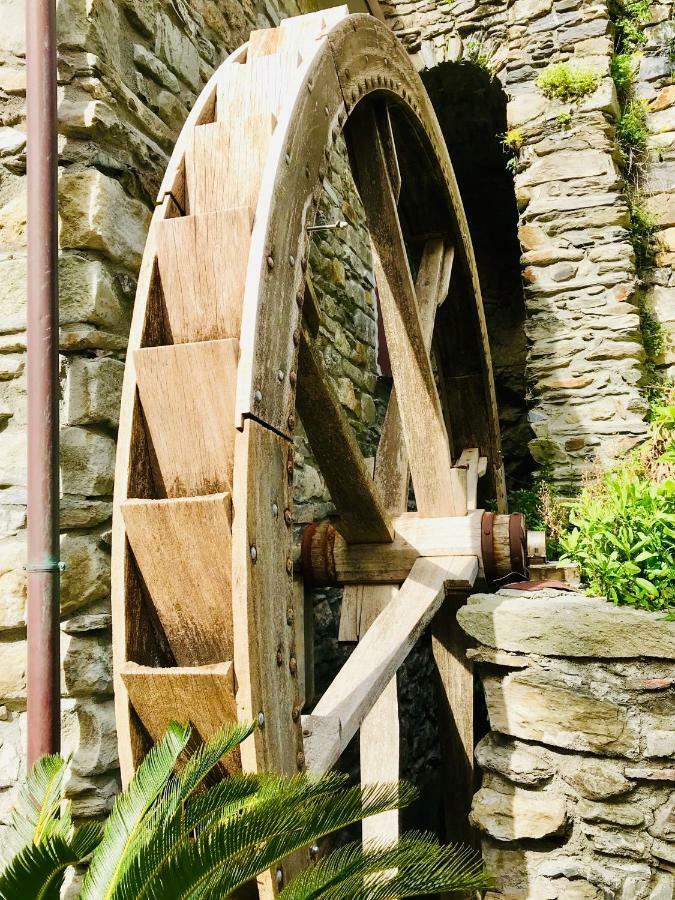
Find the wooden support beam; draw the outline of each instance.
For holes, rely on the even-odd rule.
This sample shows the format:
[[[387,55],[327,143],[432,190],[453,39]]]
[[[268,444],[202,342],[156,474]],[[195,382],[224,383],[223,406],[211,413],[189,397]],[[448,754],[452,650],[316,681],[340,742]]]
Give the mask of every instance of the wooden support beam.
[[[330,383],[319,354],[307,330],[303,329],[300,336],[299,369],[296,399],[296,405],[314,455],[323,475],[340,518],[339,527],[344,538],[350,542],[386,542],[392,540],[393,534],[384,504],[339,401]]]
[[[465,479],[467,503],[467,511],[475,511],[477,507],[477,496],[479,463],[480,455],[478,448],[471,448],[463,451],[456,463],[456,468],[465,469],[466,473]]]
[[[235,436],[234,413],[238,351],[238,341],[233,339],[137,349],[134,356],[138,389],[154,457],[153,471],[158,496],[189,497],[230,491],[232,484],[233,458]]]
[[[129,542],[145,585],[178,666],[190,666],[214,663],[233,658],[233,633],[231,595],[231,498],[229,494],[215,494],[205,497],[159,500],[130,499],[124,502],[121,508]],[[212,553],[215,545],[219,552]]]
[[[330,768],[339,757],[442,603],[448,586],[470,590],[478,573],[478,562],[475,557],[441,557],[417,560],[397,595],[381,612],[322,697],[311,715],[302,720],[306,763],[309,771],[319,774]]]
[[[375,275],[408,456],[418,506],[428,514],[447,515],[463,515],[466,511],[466,502],[458,472],[453,472],[448,437],[420,319],[416,295],[386,162],[386,158],[372,105],[363,104],[354,111],[349,123],[348,145],[353,162],[357,185],[365,210],[372,243]]]
[[[399,723],[397,685],[397,678],[395,674],[388,683],[370,711],[363,719],[360,730],[360,772],[362,785],[390,783],[397,782],[400,778],[399,753]],[[376,620],[378,616],[396,597],[399,589],[394,585],[370,586],[364,591],[360,622],[360,634],[364,635]],[[364,819],[362,823],[362,837],[364,844],[370,841],[395,843],[399,836],[399,813],[397,809]]]

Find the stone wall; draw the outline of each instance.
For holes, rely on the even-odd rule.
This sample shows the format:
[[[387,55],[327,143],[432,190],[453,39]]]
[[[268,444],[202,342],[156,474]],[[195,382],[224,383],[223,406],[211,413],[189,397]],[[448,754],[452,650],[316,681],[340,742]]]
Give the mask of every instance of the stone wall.
[[[530,405],[530,452],[563,488],[573,486],[583,471],[608,462],[644,437],[646,405],[642,389],[644,355],[637,305],[635,260],[628,233],[629,213],[615,140],[615,128],[619,107],[608,69],[613,47],[613,27],[606,0],[517,0],[513,3],[466,0],[438,3],[433,0],[390,0],[385,6],[390,22],[425,77],[454,61],[491,70],[506,91],[508,128],[519,130],[523,144],[514,161],[527,321],[527,383]],[[661,224],[664,246],[650,279],[654,284],[650,301],[664,322],[673,324],[672,268],[673,146],[671,62],[667,59],[673,9],[667,4],[654,4],[646,51],[641,64],[642,93],[654,101],[650,119],[652,137],[653,206]],[[535,82],[546,65],[562,61],[596,70],[601,78],[597,91],[575,106],[545,99]],[[504,355],[496,332],[503,326],[495,315],[488,321],[497,371]],[[571,111],[569,127],[557,117]],[[660,362],[670,365],[672,345]]]
[[[652,18],[645,30],[646,40],[640,64],[637,94],[649,102],[648,125],[650,132],[650,158],[644,186],[647,207],[653,216],[657,225],[656,239],[658,243],[655,264],[645,275],[646,305],[663,329],[655,361],[662,376],[675,383],[675,96],[675,4],[671,3],[655,3],[652,7]]]
[[[484,857],[497,882],[489,900],[672,900],[675,890],[675,622],[668,622],[663,614],[614,607],[603,600],[554,590],[531,591],[503,590],[493,595],[475,595],[458,615],[461,625],[478,646],[469,651],[479,668],[492,730],[476,747],[476,759],[482,771],[482,784],[473,801],[472,820],[482,835]]]
[[[64,751],[74,753],[69,789],[77,816],[98,815],[110,806],[118,782],[111,671],[109,591],[109,536],[119,396],[135,283],[156,190],[182,122],[210,73],[256,27],[274,26],[282,16],[303,12],[305,4],[294,0],[172,0],[58,0],[59,90],[60,335],[62,408],[61,463],[61,557],[68,565],[62,579],[62,695]],[[25,510],[26,494],[25,119],[24,0],[0,0],[0,660],[0,824],[4,821],[25,761]]]

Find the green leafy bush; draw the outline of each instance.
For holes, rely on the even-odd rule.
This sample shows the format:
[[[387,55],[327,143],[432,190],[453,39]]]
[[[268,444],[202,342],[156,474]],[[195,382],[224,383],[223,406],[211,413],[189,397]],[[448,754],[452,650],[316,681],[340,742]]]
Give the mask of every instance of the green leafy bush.
[[[505,133],[502,139],[502,143],[505,149],[515,153],[519,152],[522,147],[524,142],[524,138],[521,130],[517,128],[511,129]]]
[[[571,66],[567,63],[559,63],[548,67],[538,78],[537,85],[543,94],[550,99],[557,99],[563,102],[578,100],[594,92],[599,85],[599,75],[591,69]]]
[[[651,437],[644,447],[615,468],[588,484],[573,504],[570,513],[571,532],[562,535],[561,544],[568,557],[578,562],[590,593],[605,595],[616,604],[628,604],[651,610],[666,610],[675,614],[675,463],[675,404],[655,410]]]
[[[556,118],[560,126],[565,130],[570,129],[573,121],[571,112],[563,111],[558,114]]]
[[[204,784],[223,756],[234,751],[253,730],[240,724],[225,728],[188,756],[191,729],[172,723],[163,740],[150,751],[123,794],[118,796],[103,830],[98,824],[74,828],[67,806],[61,813],[66,762],[60,756],[45,757],[34,766],[21,793],[10,826],[2,834],[7,862],[0,873],[0,900],[58,900],[67,868],[88,859],[88,869],[80,889],[79,900],[213,900],[227,897],[289,855],[328,834],[371,815],[409,804],[415,792],[408,784],[347,786],[345,776],[334,773],[323,776],[234,775]],[[341,898],[384,900],[450,891],[474,892],[491,885],[479,857],[472,850],[440,845],[434,836],[419,834],[402,838],[398,844],[347,845],[306,869],[281,889],[278,900],[335,900]],[[179,758],[182,764],[179,773],[174,770]]]

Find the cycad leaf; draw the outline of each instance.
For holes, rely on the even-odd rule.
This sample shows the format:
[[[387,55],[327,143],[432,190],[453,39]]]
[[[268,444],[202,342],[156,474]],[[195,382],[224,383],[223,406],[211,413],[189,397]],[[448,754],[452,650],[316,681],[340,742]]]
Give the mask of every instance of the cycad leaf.
[[[63,794],[63,786],[67,762],[59,755],[42,756],[34,765],[19,793],[13,810],[7,835],[7,842],[3,848],[3,857],[8,858],[18,853],[25,847],[31,844],[37,844],[48,835],[58,834],[66,838],[71,825],[69,815],[59,820],[58,816]]]
[[[142,824],[144,817],[165,788],[178,758],[188,742],[190,729],[171,722],[163,739],[151,749],[139,767],[124,793],[118,796],[105,827],[102,841],[94,853],[82,887],[81,900],[103,900],[112,896],[117,884],[133,858],[129,851]]]
[[[371,844],[364,851],[360,844],[350,844],[336,851],[299,875],[281,892],[278,900],[386,900],[447,891],[470,891],[489,887],[490,881],[480,859],[471,849],[439,845],[435,837],[430,835],[411,835],[403,838],[394,846]]]
[[[152,900],[222,898],[290,854],[325,835],[369,816],[405,805],[415,797],[415,791],[410,786],[395,784],[336,791],[323,795],[317,789],[311,802],[289,803],[286,796],[276,797],[250,809],[246,815],[226,822],[205,832],[195,841],[183,847],[158,873],[147,893]]]
[[[66,869],[80,860],[75,849],[61,836],[55,835],[43,839],[40,844],[29,844],[22,849],[0,876],[0,900],[54,900],[58,900]]]

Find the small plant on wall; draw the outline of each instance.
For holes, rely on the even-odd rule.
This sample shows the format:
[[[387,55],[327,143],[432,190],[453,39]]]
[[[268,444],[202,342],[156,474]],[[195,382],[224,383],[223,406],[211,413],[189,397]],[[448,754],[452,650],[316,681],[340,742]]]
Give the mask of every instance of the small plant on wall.
[[[547,67],[537,79],[537,85],[543,94],[549,99],[556,99],[562,102],[578,101],[591,94],[597,89],[599,82],[599,74],[590,68],[573,66],[568,63],[559,63]]]

